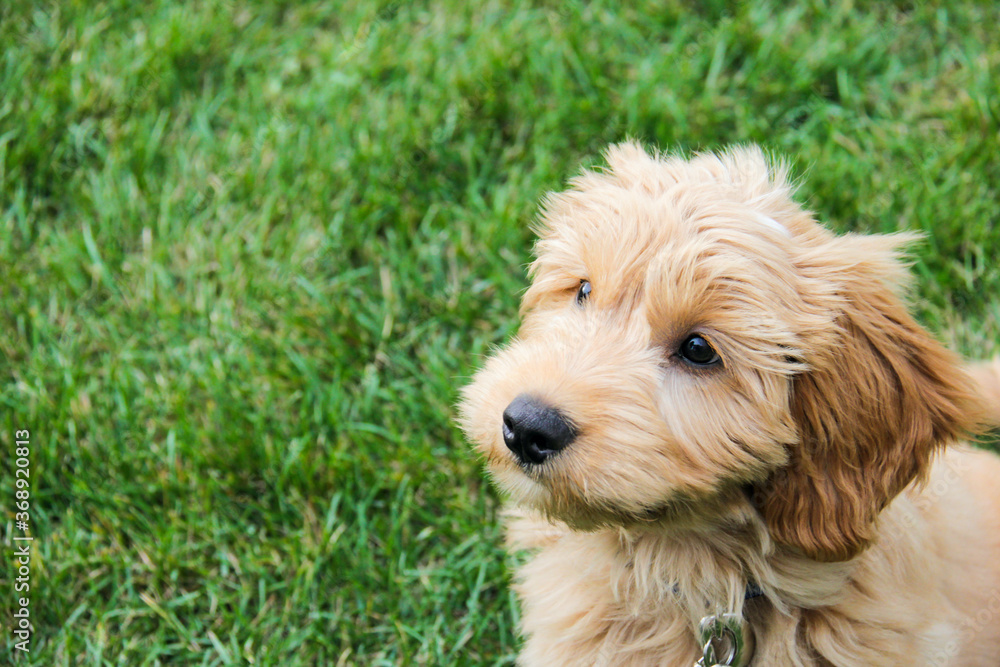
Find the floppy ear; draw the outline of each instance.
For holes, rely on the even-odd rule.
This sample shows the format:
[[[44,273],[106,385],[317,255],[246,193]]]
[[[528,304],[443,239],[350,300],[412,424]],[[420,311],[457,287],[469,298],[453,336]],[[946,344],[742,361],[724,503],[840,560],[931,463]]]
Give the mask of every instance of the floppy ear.
[[[971,382],[961,369],[959,361],[916,323],[885,280],[899,275],[902,268],[888,237],[847,236],[829,240],[826,259],[809,269],[816,281],[833,282],[835,291],[823,297],[837,313],[835,334],[808,362],[809,369],[793,379],[791,406],[800,441],[791,449],[789,465],[775,473],[757,493],[758,505],[775,539],[821,561],[846,560],[861,552],[873,537],[877,514],[912,481],[923,477],[936,450],[974,426],[978,415]]]

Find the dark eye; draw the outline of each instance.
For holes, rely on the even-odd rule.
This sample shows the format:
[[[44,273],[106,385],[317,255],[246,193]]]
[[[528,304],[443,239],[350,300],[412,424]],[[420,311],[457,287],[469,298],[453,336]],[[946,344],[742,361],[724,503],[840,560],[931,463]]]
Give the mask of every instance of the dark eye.
[[[679,356],[690,364],[697,366],[709,366],[719,363],[720,358],[713,347],[700,335],[695,334],[690,336],[683,341],[678,351]]]
[[[591,282],[582,279],[577,295],[577,303],[582,304],[589,296],[592,290]]]

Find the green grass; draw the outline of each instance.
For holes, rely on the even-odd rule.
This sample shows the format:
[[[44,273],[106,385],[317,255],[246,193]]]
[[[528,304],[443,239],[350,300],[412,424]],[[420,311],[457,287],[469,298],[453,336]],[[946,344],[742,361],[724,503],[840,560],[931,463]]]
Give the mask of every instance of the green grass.
[[[33,665],[511,665],[518,643],[494,495],[452,421],[457,391],[489,349],[513,333],[536,202],[615,141],[631,137],[665,148],[693,150],[752,140],[791,159],[806,204],[838,230],[923,230],[927,241],[916,249],[914,304],[922,321],[970,358],[1000,353],[1000,55],[994,35],[1000,11],[985,2],[706,3],[698,14],[673,3],[417,2],[88,2],[68,0],[0,5],[0,435],[4,554],[12,549],[13,430],[31,429],[33,547],[31,600]],[[0,568],[0,655],[12,652],[13,564],[6,555]]]

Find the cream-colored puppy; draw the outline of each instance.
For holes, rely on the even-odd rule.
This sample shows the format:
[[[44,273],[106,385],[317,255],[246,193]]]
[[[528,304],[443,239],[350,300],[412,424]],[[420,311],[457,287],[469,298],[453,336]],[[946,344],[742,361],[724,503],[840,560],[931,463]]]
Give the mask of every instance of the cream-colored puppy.
[[[957,360],[908,315],[899,295],[906,273],[897,250],[913,236],[832,235],[792,201],[787,175],[752,147],[685,159],[650,155],[630,142],[607,151],[608,170],[585,173],[546,202],[518,337],[492,357],[464,391],[460,422],[510,501],[508,532],[511,545],[532,554],[518,574],[524,666],[646,665],[690,667],[704,655],[701,619],[728,613],[737,630],[715,633],[719,652],[737,635],[754,644],[752,666],[1000,666],[1000,458],[957,443],[984,418],[981,395],[1000,386],[1000,371],[981,366],[977,385]]]

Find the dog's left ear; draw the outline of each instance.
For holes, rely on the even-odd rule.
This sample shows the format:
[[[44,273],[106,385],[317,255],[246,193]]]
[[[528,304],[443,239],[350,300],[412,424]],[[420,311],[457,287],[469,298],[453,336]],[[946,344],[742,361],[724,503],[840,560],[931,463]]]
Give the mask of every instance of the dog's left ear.
[[[834,313],[835,333],[805,359],[809,369],[794,378],[791,408],[800,441],[790,449],[790,462],[757,489],[756,500],[775,541],[797,548],[812,558],[828,561],[846,560],[861,552],[872,539],[878,513],[906,486],[924,475],[936,450],[974,427],[979,413],[971,382],[957,359],[914,321],[890,284],[904,272],[892,236],[849,236],[827,239],[802,269],[809,284],[833,286],[829,293],[814,295],[814,307]]]

